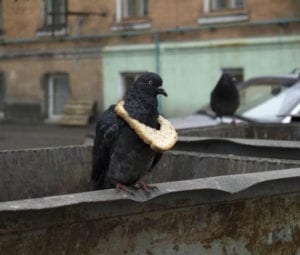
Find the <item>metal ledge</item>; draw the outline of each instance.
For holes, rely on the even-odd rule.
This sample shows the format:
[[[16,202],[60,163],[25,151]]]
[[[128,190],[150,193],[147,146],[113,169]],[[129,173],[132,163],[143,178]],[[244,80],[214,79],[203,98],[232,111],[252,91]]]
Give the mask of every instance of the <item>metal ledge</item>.
[[[181,136],[179,136],[178,141],[175,146],[174,150],[186,151],[190,151],[202,153],[206,153],[223,154],[243,156],[259,158],[272,158],[292,160],[300,160],[299,156],[300,154],[300,143],[295,141],[270,140],[262,139],[251,139],[231,138],[209,137]]]
[[[136,191],[134,196],[127,194],[123,192],[119,192],[114,189],[96,191],[70,194],[66,195],[44,197],[42,198],[20,200],[4,202],[0,202],[0,212],[9,211],[16,211],[48,209],[56,208],[66,206],[70,206],[85,203],[95,203],[112,202],[123,200],[129,200],[142,203],[143,202],[153,201],[159,197],[182,193],[181,195],[187,192],[194,191],[200,192],[209,190],[213,192],[216,191],[233,195],[234,193],[234,198],[244,198],[237,194],[243,192],[252,187],[260,188],[264,184],[271,181],[274,185],[278,185],[278,189],[275,191],[261,193],[260,195],[274,195],[278,194],[300,192],[300,184],[296,190],[290,185],[282,187],[280,186],[281,182],[288,180],[300,180],[300,168],[295,168],[293,169],[279,170],[273,171],[253,173],[212,177],[172,182],[161,183],[154,185],[159,189],[153,192],[148,196],[141,191]],[[212,202],[209,198],[208,201],[203,201],[203,203]]]

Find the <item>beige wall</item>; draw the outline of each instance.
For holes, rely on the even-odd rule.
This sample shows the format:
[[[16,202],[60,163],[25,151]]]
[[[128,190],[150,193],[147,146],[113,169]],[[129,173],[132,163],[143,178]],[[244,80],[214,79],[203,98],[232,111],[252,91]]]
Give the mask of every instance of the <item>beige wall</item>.
[[[197,20],[203,13],[203,0],[151,0],[149,3],[149,19],[152,23],[152,29],[168,29],[183,26],[193,26],[198,25]],[[115,20],[115,0],[68,0],[68,7],[69,11],[93,12],[105,12],[107,17],[91,16],[69,16],[68,21],[69,35],[78,35],[95,34],[111,32],[111,27]],[[3,1],[4,17],[4,34],[5,38],[24,38],[37,37],[37,31],[42,25],[42,9],[41,0],[27,0],[25,1]],[[300,0],[246,0],[246,9],[248,12],[250,21],[266,20],[284,18],[300,17]]]
[[[7,87],[7,96],[8,100],[14,100],[18,99],[27,102],[27,101],[31,102],[42,101],[44,96],[42,88],[42,78],[44,74],[55,72],[65,72],[69,74],[69,78],[71,89],[71,96],[76,99],[88,99],[101,100],[102,85],[101,80],[101,62],[100,58],[57,59],[47,59],[23,58],[25,59],[9,60],[4,62],[0,62],[0,70],[5,72]]]
[[[2,36],[4,43],[0,41],[0,71],[5,72],[7,88],[6,100],[13,100],[39,102],[43,101],[43,92],[41,88],[41,77],[47,72],[68,72],[70,79],[71,91],[73,98],[93,99],[98,101],[101,109],[103,99],[101,47],[108,45],[148,43],[154,43],[154,34],[124,37],[117,36],[92,40],[87,39],[75,40],[63,40],[70,39],[69,36],[100,35],[112,33],[111,27],[115,24],[115,17],[116,13],[115,0],[68,0],[68,11],[93,12],[105,12],[107,16],[68,16],[68,34],[59,41],[54,41],[52,37],[39,36],[38,31],[43,25],[42,11],[42,0],[21,0],[17,1],[9,0],[3,2],[4,27]],[[150,30],[157,30],[170,29],[178,27],[198,27],[198,18],[203,15],[203,0],[149,0],[149,14],[147,18],[153,24]],[[181,33],[160,33],[160,42],[187,41],[199,41],[230,38],[270,36],[299,34],[300,30],[299,22],[285,26],[272,25],[268,26],[248,26],[212,29],[206,29]],[[263,20],[299,18],[300,12],[300,0],[246,0],[246,11],[250,22]],[[99,48],[99,53],[94,56],[90,54],[68,57],[64,52],[74,49],[88,49]],[[53,57],[39,56],[42,51],[47,51],[51,54],[58,51],[63,53]]]

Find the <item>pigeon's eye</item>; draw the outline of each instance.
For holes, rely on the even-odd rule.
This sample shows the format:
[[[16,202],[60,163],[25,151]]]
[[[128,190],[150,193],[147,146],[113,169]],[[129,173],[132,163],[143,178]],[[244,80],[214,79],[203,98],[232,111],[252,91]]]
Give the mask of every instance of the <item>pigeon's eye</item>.
[[[152,79],[151,81],[150,79],[148,82],[149,85],[152,85],[153,83]]]

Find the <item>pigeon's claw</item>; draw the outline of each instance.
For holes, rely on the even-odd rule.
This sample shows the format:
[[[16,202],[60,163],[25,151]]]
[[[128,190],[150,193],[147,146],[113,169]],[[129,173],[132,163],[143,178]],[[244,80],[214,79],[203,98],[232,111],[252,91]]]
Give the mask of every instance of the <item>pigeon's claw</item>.
[[[231,125],[232,123],[233,127],[236,127],[237,124],[236,119],[234,116],[232,119]]]
[[[121,190],[133,196],[134,196],[134,192],[132,191],[126,186],[118,182],[116,184],[116,188],[118,191],[122,191]]]
[[[150,191],[157,190],[158,190],[158,188],[154,186],[152,186],[148,184],[143,181],[139,180],[141,181],[138,181],[137,183],[141,189],[145,191],[146,193],[150,193]]]

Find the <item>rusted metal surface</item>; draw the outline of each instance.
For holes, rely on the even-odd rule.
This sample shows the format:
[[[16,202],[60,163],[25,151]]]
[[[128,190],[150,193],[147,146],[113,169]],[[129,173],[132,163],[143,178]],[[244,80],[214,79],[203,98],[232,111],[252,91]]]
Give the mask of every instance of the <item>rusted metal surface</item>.
[[[230,154],[251,157],[268,158],[289,159],[296,160],[300,160],[300,143],[297,141],[287,141],[255,139],[228,138],[187,136],[180,136],[177,143],[174,148],[174,150],[187,151],[191,151],[205,153]]]
[[[18,200],[23,199],[66,194],[71,193],[85,192],[91,190],[90,177],[92,162],[92,150],[91,146],[72,146],[68,147],[41,149],[34,149],[15,151],[0,152],[0,201]],[[174,151],[165,153],[158,165],[150,175],[147,180],[152,183],[165,182],[208,177],[222,175],[235,174],[293,168],[300,167],[300,161],[294,160],[253,158],[245,156],[223,155],[181,151],[179,152]]]
[[[266,172],[215,177],[159,184],[157,193],[148,198],[142,193],[138,193],[134,197],[110,190],[27,200],[0,203],[0,247],[3,254],[164,254],[298,254],[300,241],[300,168],[283,171]]]
[[[65,194],[90,190],[90,176],[92,147],[88,146],[71,146],[64,147],[37,149],[14,150],[6,151],[0,151],[0,201],[23,199],[35,197],[40,197],[59,194]]]
[[[242,156],[214,154],[200,153],[195,152],[173,151],[163,156],[157,167],[149,174],[148,180],[153,183],[162,182],[186,180],[190,179],[212,177],[212,176],[229,175],[267,171],[299,167],[300,161],[298,160],[288,160],[265,158],[257,158]]]
[[[222,143],[235,143],[243,147],[247,155],[217,154],[200,152],[195,149],[167,152],[162,158],[159,164],[147,178],[159,188],[147,195],[140,190],[136,191],[134,196],[114,190],[90,191],[89,177],[91,170],[91,146],[64,147],[39,150],[9,151],[0,153],[0,205],[0,254],[11,255],[32,255],[39,254],[53,255],[70,254],[74,255],[123,254],[160,254],[257,255],[300,255],[300,161],[296,156],[283,158],[250,156],[251,151],[248,146],[254,147],[262,152],[265,146],[281,152],[285,149],[298,149],[299,145],[292,142],[273,142],[270,129],[260,129],[247,131],[247,127],[240,127],[233,133],[240,134],[241,139],[228,139],[233,132],[231,127],[224,127],[206,132],[218,137],[214,131],[219,132],[221,138],[214,138]],[[198,130],[186,134],[194,137],[182,138],[187,143],[201,142],[212,138],[196,137],[205,135]],[[282,137],[297,140],[297,128],[293,128],[288,131],[280,131],[281,125],[276,132],[282,133]],[[270,141],[248,140],[250,132],[258,138],[270,138]],[[220,129],[227,129],[222,133]]]
[[[258,139],[281,140],[287,140],[300,141],[300,126],[298,123],[290,124],[268,124],[258,123],[254,124],[240,124],[235,126],[226,124],[214,126],[195,128],[186,129],[178,130],[179,135],[186,136],[198,136],[207,137],[238,138]]]

